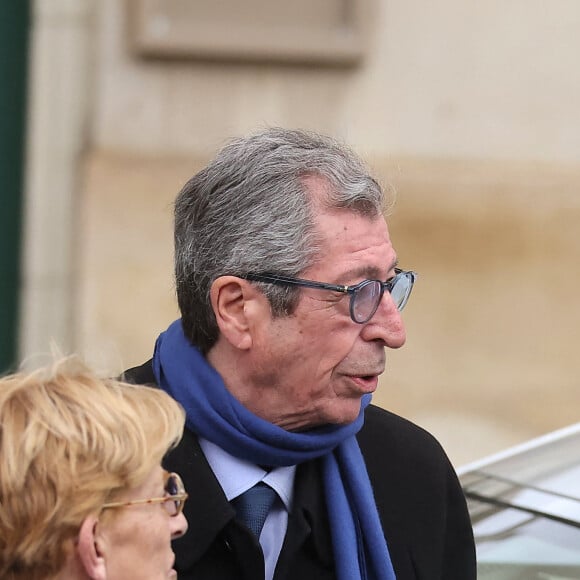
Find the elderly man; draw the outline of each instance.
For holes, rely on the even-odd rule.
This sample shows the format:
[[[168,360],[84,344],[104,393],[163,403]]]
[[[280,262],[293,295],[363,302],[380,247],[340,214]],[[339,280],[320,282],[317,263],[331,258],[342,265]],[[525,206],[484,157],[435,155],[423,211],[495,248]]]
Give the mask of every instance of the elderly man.
[[[369,403],[385,367],[385,348],[401,348],[406,338],[401,312],[409,297],[416,276],[400,269],[383,214],[385,203],[383,192],[356,154],[327,137],[296,130],[270,129],[226,145],[211,163],[184,186],[175,203],[175,260],[177,295],[182,317],[159,336],[152,360],[126,373],[129,381],[157,384],[182,404],[187,413],[185,439],[167,459],[165,468],[181,472],[187,489],[197,490],[186,507],[193,515],[188,536],[174,543],[180,580],[260,580],[389,579],[469,580],[476,577],[473,538],[465,501],[453,469],[440,445],[420,427]]]

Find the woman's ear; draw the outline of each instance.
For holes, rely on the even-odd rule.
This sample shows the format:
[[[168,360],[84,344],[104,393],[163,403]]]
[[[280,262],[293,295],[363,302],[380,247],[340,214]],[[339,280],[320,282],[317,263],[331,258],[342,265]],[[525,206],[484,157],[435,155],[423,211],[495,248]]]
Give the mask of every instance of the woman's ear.
[[[210,290],[210,298],[215,317],[221,334],[233,347],[243,350],[248,350],[253,345],[253,331],[256,322],[260,320],[266,310],[269,316],[270,307],[267,298],[246,280],[233,276],[221,276],[214,281]]]
[[[82,523],[79,531],[78,542],[76,547],[79,560],[88,577],[92,580],[106,580],[107,576],[103,546],[103,541],[100,535],[98,518],[94,516],[88,516]]]

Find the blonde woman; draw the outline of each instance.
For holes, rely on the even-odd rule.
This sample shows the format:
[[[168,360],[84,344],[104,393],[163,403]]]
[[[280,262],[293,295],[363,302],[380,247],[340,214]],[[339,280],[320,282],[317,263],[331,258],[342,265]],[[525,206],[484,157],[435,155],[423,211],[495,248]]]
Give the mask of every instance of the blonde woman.
[[[4,580],[156,580],[176,577],[171,540],[186,533],[187,525],[182,509],[187,496],[178,475],[164,472],[160,464],[165,453],[180,441],[184,423],[184,411],[168,396],[159,390],[99,379],[76,358],[56,362],[52,367],[29,373],[14,374],[0,379],[0,577]]]

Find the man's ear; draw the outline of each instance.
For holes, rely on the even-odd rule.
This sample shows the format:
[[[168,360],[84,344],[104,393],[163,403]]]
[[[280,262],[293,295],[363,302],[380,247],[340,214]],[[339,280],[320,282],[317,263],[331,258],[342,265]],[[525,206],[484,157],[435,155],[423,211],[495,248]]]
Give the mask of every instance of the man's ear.
[[[262,312],[267,308],[269,313],[269,304],[265,296],[246,280],[233,276],[221,276],[214,281],[210,290],[210,297],[212,306],[221,335],[234,347],[243,350],[249,349],[253,342],[253,330],[255,321],[262,319]]]
[[[102,549],[102,539],[98,531],[99,523],[98,518],[94,516],[88,516],[82,523],[79,533],[78,542],[76,547],[79,560],[87,575],[92,580],[106,580],[107,576],[105,562],[105,558]]]

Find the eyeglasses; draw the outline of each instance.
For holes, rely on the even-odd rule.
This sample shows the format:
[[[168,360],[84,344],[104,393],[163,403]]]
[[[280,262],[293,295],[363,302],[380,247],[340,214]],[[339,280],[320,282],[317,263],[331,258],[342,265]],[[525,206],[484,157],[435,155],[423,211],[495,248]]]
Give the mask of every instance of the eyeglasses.
[[[171,517],[175,517],[182,513],[185,502],[188,497],[183,483],[179,475],[175,473],[167,473],[164,487],[166,495],[164,497],[134,500],[125,502],[119,502],[107,503],[102,506],[103,509],[127,507],[137,505],[162,503],[165,509]]]
[[[353,286],[337,285],[291,277],[287,277],[273,274],[257,274],[251,273],[240,277],[250,281],[263,282],[278,285],[292,285],[338,292],[350,295],[350,316],[353,321],[359,324],[363,324],[369,321],[377,310],[385,291],[389,292],[398,310],[401,311],[407,303],[416,278],[416,273],[412,271],[404,271],[395,267],[395,276],[385,282],[378,280],[365,280]]]

